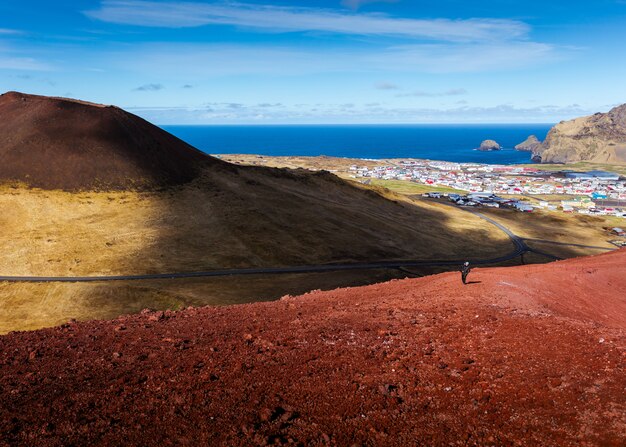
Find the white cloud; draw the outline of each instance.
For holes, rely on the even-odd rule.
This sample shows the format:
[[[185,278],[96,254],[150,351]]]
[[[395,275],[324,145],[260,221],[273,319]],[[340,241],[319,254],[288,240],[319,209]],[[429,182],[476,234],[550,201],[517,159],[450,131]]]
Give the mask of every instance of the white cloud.
[[[50,71],[54,68],[49,64],[32,56],[32,55],[37,53],[27,49],[19,49],[15,47],[3,44],[0,41],[0,69],[30,71]]]
[[[27,57],[14,57],[0,54],[0,69],[18,70],[33,71],[47,71],[51,69],[50,66],[35,59]]]
[[[10,47],[0,46],[0,69],[31,71],[48,71],[53,68],[48,64],[29,56],[24,55],[22,51],[18,51]]]
[[[575,50],[559,49],[559,53],[553,45],[529,41],[513,41],[497,43],[430,44],[404,45],[392,47],[383,52],[369,55],[363,63],[371,65],[386,66],[393,66],[395,70],[410,72],[448,73],[498,71],[531,66],[547,62],[552,62],[562,59]]]
[[[384,76],[390,72],[399,73],[453,73],[505,71],[514,68],[526,68],[558,60],[564,56],[557,54],[557,49],[547,44],[521,41],[504,44],[481,43],[469,44],[410,45],[370,48],[304,48],[268,45],[215,45],[183,43],[149,44],[136,45],[106,54],[98,54],[98,63],[105,61],[109,67],[139,73],[143,76],[150,76],[156,72],[163,76],[178,78],[184,66],[184,82],[199,82],[206,77],[241,75],[259,75],[292,76],[322,73],[378,73]],[[393,90],[396,84],[381,81],[373,87],[383,90]]]
[[[0,28],[0,35],[15,35],[22,34],[22,31],[12,29]]]
[[[156,72],[163,76],[176,77],[183,73],[186,82],[198,82],[209,76],[254,75],[274,75],[285,76],[337,71],[347,68],[347,64],[333,57],[324,58],[324,50],[301,50],[297,48],[266,46],[185,44],[168,44],[153,44],[137,45],[130,49],[121,49],[103,56],[109,60],[108,65],[123,70],[129,70],[146,75]]]
[[[379,82],[375,84],[375,88],[379,90],[398,90],[399,86],[393,83],[387,82]]]
[[[460,88],[454,88],[456,89],[451,89],[441,92],[436,92],[416,91],[408,93],[397,94],[396,97],[436,97],[457,96],[464,95],[468,93],[466,89]]]
[[[98,20],[120,24],[153,27],[182,28],[209,25],[233,25],[271,33],[313,31],[357,35],[396,36],[415,39],[427,39],[447,41],[478,41],[512,39],[526,36],[530,30],[529,26],[520,21],[504,19],[475,19],[455,20],[443,18],[437,19],[414,19],[396,18],[381,14],[366,14],[346,13],[335,10],[305,7],[286,7],[227,2],[194,3],[190,2],[161,2],[134,0],[104,0],[99,9],[85,11],[85,15]]]
[[[136,91],[158,91],[164,89],[165,87],[161,84],[149,83],[151,84],[144,84],[132,90]]]
[[[214,103],[200,107],[132,107],[128,109],[149,120],[161,124],[192,124],[249,123],[262,121],[268,123],[321,123],[325,122],[344,123],[472,123],[557,122],[561,120],[590,114],[596,111],[575,104],[563,106],[546,105],[529,108],[519,107],[505,104],[492,106],[472,107],[458,105],[446,108],[394,107],[377,104],[301,104],[272,109],[263,108],[257,104],[240,104],[234,108],[227,103]]]

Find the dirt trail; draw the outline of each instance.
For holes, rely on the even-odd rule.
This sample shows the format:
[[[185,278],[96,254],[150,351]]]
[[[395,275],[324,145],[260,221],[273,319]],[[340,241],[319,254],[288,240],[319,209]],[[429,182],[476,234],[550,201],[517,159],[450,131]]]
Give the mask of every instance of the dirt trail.
[[[457,273],[284,298],[277,302],[218,308],[207,307],[176,312],[149,312],[112,321],[67,324],[59,328],[0,336],[0,445],[218,445],[241,446],[275,444],[314,445],[572,445],[625,445],[626,431],[626,250],[538,266],[475,270],[468,276],[472,283],[464,287]]]

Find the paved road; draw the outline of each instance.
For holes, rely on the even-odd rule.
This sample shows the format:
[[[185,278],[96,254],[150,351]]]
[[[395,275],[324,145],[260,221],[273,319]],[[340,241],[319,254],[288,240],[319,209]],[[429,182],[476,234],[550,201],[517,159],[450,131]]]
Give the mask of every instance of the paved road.
[[[506,234],[507,234],[515,246],[520,255],[521,255],[527,252],[531,252],[554,260],[561,260],[562,258],[553,255],[533,248],[528,246],[523,238],[516,235],[506,227],[492,219],[478,212],[471,209],[467,209],[465,210],[489,222],[498,228]]]
[[[405,261],[390,261],[371,263],[332,264],[285,267],[263,268],[229,269],[192,272],[134,275],[104,276],[49,277],[31,276],[0,276],[0,281],[19,282],[87,282],[141,280],[170,279],[248,275],[290,274],[303,273],[314,273],[355,270],[394,269],[406,267],[428,267],[461,265],[466,259],[461,260],[427,260]],[[515,252],[508,255],[491,259],[484,259],[468,260],[474,265],[481,265],[502,262],[518,257],[520,253]]]
[[[523,239],[516,235],[503,225],[488,217],[472,209],[462,208],[469,212],[497,227],[509,237],[514,246],[514,250],[506,255],[488,259],[431,260],[408,260],[365,263],[311,265],[288,267],[255,268],[235,269],[227,269],[191,272],[181,272],[157,274],[127,275],[99,276],[65,276],[61,277],[45,276],[0,276],[0,281],[44,283],[55,282],[93,282],[174,279],[249,275],[261,275],[313,273],[358,270],[389,269],[400,269],[408,267],[423,267],[460,266],[463,262],[468,261],[473,265],[485,265],[503,262],[516,258],[527,252],[533,252],[554,259],[560,258],[533,249],[527,246]],[[445,205],[456,207],[455,205],[445,203]]]

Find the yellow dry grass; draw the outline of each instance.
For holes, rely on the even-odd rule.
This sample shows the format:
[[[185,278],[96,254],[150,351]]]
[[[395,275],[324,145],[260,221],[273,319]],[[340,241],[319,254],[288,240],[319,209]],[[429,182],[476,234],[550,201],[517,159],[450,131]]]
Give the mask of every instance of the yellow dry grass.
[[[413,183],[407,190],[401,182],[386,184],[397,192],[375,185],[346,184],[326,175],[313,176],[302,171],[263,170],[254,167],[208,173],[201,179],[185,187],[159,192],[70,192],[33,190],[22,186],[0,185],[0,275],[65,276],[132,274],[206,270],[224,268],[297,265],[393,259],[447,259],[493,257],[509,252],[513,246],[503,233],[470,213],[431,201],[413,199],[398,193],[415,194]],[[386,270],[300,275],[99,283],[46,284],[0,283],[0,333],[51,326],[72,319],[107,319],[147,308],[174,309],[191,305],[222,305],[276,299],[285,294],[300,294],[309,290],[371,283],[406,275],[401,272]],[[501,210],[483,210],[525,238],[558,242],[609,247],[606,228],[616,224],[608,219],[540,213],[531,215]],[[247,157],[247,165],[261,159],[258,164],[326,169],[336,167],[342,176],[355,160],[322,158],[258,159]],[[563,257],[595,253],[600,250],[530,241],[530,245]],[[539,262],[543,259],[529,254],[526,262]]]
[[[452,193],[465,194],[468,192],[453,188],[442,186],[432,186],[404,180],[386,180],[372,179],[370,184],[383,187],[400,194],[410,195],[421,194],[429,192]]]
[[[608,242],[615,238],[610,235],[609,229],[615,225],[615,219],[557,212],[538,211],[531,213],[522,213],[510,210],[481,209],[481,213],[488,215],[509,228],[520,237],[526,238],[527,244],[531,247],[560,257],[567,258],[597,254],[617,248]]]
[[[79,276],[180,272],[226,268],[298,265],[392,259],[447,259],[497,256],[511,251],[511,245],[504,235],[469,214],[434,203],[417,203],[384,189],[373,191],[324,176],[274,171],[270,175],[254,167],[235,172],[211,174],[192,184],[174,190],[148,193],[130,192],[80,192],[46,191],[7,186],[0,189],[0,275],[27,276]],[[311,289],[335,287],[379,281],[399,276],[395,271],[273,277],[74,284],[38,284],[0,283],[0,332],[51,326],[71,319],[109,318],[138,311],[147,307],[162,309],[193,305],[234,303],[277,298],[286,293],[301,293]]]
[[[137,313],[146,308],[162,310],[170,309],[176,310],[191,306],[244,304],[252,302],[274,300],[287,294],[298,295],[316,289],[329,290],[341,287],[364,285],[407,276],[402,272],[385,270],[291,275],[205,278],[166,280],[104,282],[94,283],[16,283],[0,282],[0,334],[18,330],[31,330],[58,325],[73,319],[79,320],[112,319],[122,315]]]
[[[575,162],[577,163],[559,164],[561,163],[549,164],[535,164],[519,165],[522,166],[529,167],[545,171],[550,171],[573,170],[578,171],[601,170],[618,173],[626,176],[626,163],[613,163],[609,164],[605,163],[581,162]]]
[[[0,272],[5,275],[48,276],[105,274],[118,274],[126,271],[137,272],[135,256],[144,247],[151,245],[157,236],[158,202],[152,194],[124,193],[70,193],[66,192],[6,188],[0,191],[0,227],[2,231],[0,238]]]

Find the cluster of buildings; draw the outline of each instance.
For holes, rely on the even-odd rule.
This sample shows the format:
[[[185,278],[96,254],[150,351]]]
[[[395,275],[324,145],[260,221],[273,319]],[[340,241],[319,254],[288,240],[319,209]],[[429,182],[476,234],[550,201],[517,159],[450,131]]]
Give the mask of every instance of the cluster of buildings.
[[[450,201],[460,206],[481,206],[495,208],[511,208],[523,212],[532,212],[535,208],[528,203],[514,198],[508,198],[500,197],[494,194],[488,193],[469,193],[464,195],[452,193],[446,193],[431,192],[423,194],[424,197],[437,198],[446,197]]]
[[[479,193],[494,197],[527,211],[530,206],[567,212],[578,212],[586,214],[605,214],[626,217],[626,180],[615,173],[600,171],[579,172],[567,171],[549,172],[530,167],[507,166],[420,160],[406,160],[373,167],[351,166],[350,171],[354,178],[412,181],[421,184],[455,189],[469,193]],[[527,196],[524,200],[516,199],[510,196]],[[503,203],[499,202],[487,201],[487,203]],[[532,206],[527,199],[532,199]],[[504,198],[498,196],[509,196]]]

